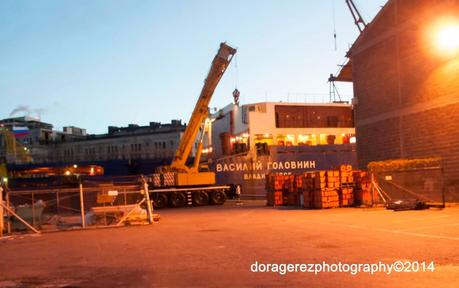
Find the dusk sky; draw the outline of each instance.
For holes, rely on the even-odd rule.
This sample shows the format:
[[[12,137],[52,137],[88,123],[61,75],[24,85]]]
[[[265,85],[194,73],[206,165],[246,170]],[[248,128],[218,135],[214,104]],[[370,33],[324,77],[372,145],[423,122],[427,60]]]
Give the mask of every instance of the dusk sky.
[[[172,118],[188,121],[213,58],[221,42],[225,41],[239,50],[216,90],[210,106],[220,108],[232,102],[232,92],[236,85],[241,92],[241,104],[268,101],[309,102],[328,99],[328,74],[336,72],[345,59],[345,53],[359,34],[344,0],[234,1],[95,1],[34,1],[2,0],[0,4],[0,95],[1,99],[0,118],[7,118],[13,110],[18,111],[12,116],[23,116],[28,108],[30,116],[41,115],[41,120],[53,124],[56,130],[71,125],[87,129],[89,133],[106,133],[108,125],[125,126],[130,123],[145,125],[152,121],[169,123]],[[360,0],[354,1],[366,21],[374,17],[386,0]],[[351,98],[353,87],[349,84],[339,84],[338,89],[345,101]],[[336,52],[333,37],[334,25],[337,33]]]

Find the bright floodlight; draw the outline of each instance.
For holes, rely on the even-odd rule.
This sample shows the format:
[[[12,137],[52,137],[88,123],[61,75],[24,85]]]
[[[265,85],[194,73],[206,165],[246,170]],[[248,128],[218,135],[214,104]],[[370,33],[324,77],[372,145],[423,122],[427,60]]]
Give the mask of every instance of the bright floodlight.
[[[459,23],[448,23],[450,24],[445,24],[439,27],[437,34],[437,46],[440,52],[450,55],[455,55],[459,53]]]

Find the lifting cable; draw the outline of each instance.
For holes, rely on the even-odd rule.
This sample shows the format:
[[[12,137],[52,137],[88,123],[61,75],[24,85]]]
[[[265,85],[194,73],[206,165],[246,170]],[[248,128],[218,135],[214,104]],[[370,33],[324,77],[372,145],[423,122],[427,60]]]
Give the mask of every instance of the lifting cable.
[[[334,46],[334,50],[336,53],[337,49],[337,42],[336,25],[335,7],[335,0],[332,0],[332,18],[333,28]]]
[[[233,78],[234,86],[235,88],[233,92],[234,103],[239,106],[239,102],[240,92],[237,88],[238,86],[238,67],[237,54],[235,54],[234,59]]]

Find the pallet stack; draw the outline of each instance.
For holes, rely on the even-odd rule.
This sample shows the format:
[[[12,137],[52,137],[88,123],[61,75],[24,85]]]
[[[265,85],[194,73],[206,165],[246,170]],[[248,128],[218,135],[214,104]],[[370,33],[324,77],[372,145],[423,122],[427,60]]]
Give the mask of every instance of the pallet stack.
[[[371,192],[371,181],[369,176],[367,172],[365,171],[354,171],[353,174],[355,186],[354,195],[355,193],[355,203],[358,205],[372,205],[373,199],[372,201]]]
[[[302,178],[301,183],[302,184],[301,188],[301,192],[303,196],[303,207],[306,208],[313,208],[313,195],[312,193],[315,189],[315,174],[313,173],[303,173],[305,174],[299,176],[298,178]]]
[[[354,205],[354,178],[353,174],[352,167],[351,165],[341,165],[339,168],[340,182],[339,197],[340,203],[340,207],[349,207]]]
[[[304,208],[314,208],[318,209],[327,208],[334,208],[339,206],[339,200],[337,192],[335,187],[339,187],[339,179],[337,171],[329,170],[331,171],[320,171],[305,173],[303,176],[302,191],[303,189],[303,198]]]
[[[277,174],[269,174],[266,178],[267,203],[268,206],[282,205],[283,179],[283,175]]]
[[[303,199],[303,207],[310,209],[314,208],[319,209],[341,207],[348,207],[357,204],[371,204],[370,180],[367,173],[362,171],[353,171],[351,165],[342,165],[338,169],[334,170],[308,172],[298,175],[287,175],[279,173],[269,174],[266,178],[267,201],[269,206],[277,206],[284,205],[297,206],[300,202],[300,195]]]
[[[337,191],[333,188],[324,188],[322,189],[314,190],[313,195],[313,208],[319,209],[330,208],[335,208],[339,207],[339,196]]]
[[[294,205],[298,205],[298,197],[296,179],[296,175],[286,175],[278,173],[269,174],[266,178],[267,204],[269,206]]]
[[[283,177],[283,197],[282,202],[283,205],[294,206],[298,205],[298,201],[297,186],[296,181],[298,177],[295,176],[297,175],[282,175]]]
[[[326,173],[326,178],[327,188],[339,188],[340,186],[340,174],[338,170],[328,170]]]
[[[349,207],[354,205],[354,188],[352,187],[341,187],[339,191],[339,203],[340,207]]]
[[[339,207],[339,197],[337,191],[340,185],[339,171],[331,170],[326,171],[322,171],[314,172],[315,189],[312,194],[313,199],[313,203],[312,208],[318,209],[331,208],[335,208]]]
[[[281,191],[274,191],[273,196],[273,205],[271,206],[280,206],[284,204],[283,197],[283,192]]]
[[[351,184],[352,185],[354,184],[354,180],[353,173],[352,165],[341,165],[339,168],[339,173],[341,185]]]

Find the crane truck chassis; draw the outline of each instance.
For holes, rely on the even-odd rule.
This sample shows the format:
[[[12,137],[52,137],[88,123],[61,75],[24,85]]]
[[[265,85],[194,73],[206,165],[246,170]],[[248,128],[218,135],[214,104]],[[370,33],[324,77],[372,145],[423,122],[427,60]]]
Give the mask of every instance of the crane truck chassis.
[[[152,200],[154,208],[159,209],[170,207],[176,208],[186,206],[223,205],[227,198],[233,197],[236,188],[235,185],[226,185],[204,186],[176,187],[163,188],[155,187],[151,187],[151,183],[149,186],[150,199]]]

